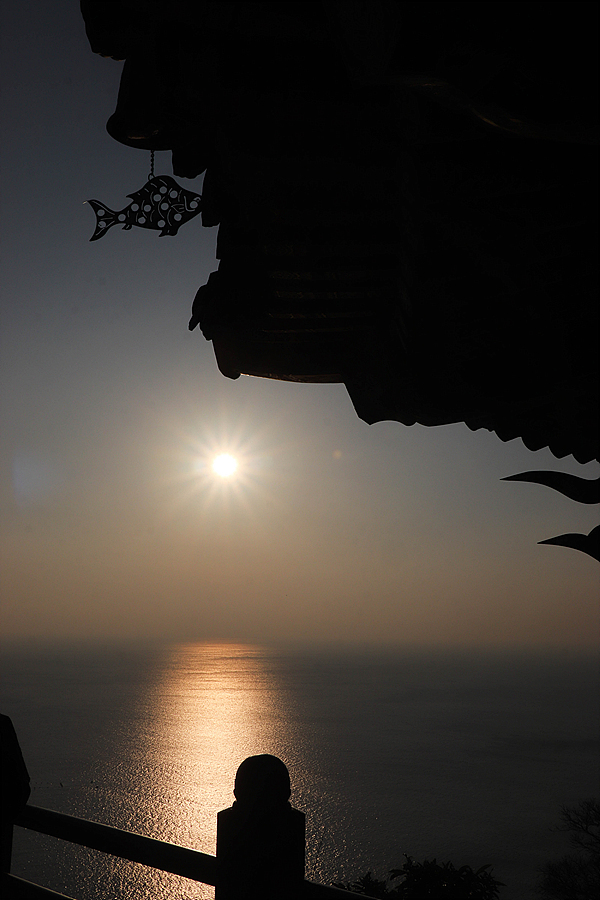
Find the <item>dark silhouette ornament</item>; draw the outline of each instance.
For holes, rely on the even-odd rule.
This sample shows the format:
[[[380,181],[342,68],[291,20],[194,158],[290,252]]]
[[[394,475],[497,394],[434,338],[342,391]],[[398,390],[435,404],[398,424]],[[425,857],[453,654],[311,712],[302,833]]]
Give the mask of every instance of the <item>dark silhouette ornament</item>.
[[[597,560],[600,561],[600,526],[596,526],[588,534],[574,533],[568,533],[538,542],[540,544],[561,546],[577,550],[584,553]]]
[[[122,224],[124,230],[129,230],[134,226],[154,230],[160,230],[160,236],[176,235],[180,227],[201,212],[201,196],[180,186],[172,177],[165,175],[151,177],[141,189],[127,196],[133,201],[120,211],[114,211],[98,200],[92,199],[88,201],[96,215],[96,227],[90,241],[99,240],[113,225]]]
[[[586,504],[596,504],[600,502],[600,478],[592,479],[586,479],[567,473],[552,471],[528,471],[505,477],[501,480],[535,483],[547,486],[574,501]],[[575,533],[568,533],[537,542],[541,544],[560,546],[578,550],[600,561],[600,526],[596,526],[589,534]]]

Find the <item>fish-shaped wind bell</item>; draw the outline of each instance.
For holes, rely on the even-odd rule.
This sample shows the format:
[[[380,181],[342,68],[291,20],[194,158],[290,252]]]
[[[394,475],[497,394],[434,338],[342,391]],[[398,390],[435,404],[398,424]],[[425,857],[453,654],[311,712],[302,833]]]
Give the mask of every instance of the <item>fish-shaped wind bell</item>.
[[[90,241],[99,240],[113,225],[122,224],[124,230],[129,230],[134,226],[160,231],[160,236],[175,235],[180,227],[195,216],[201,211],[201,196],[182,187],[170,176],[163,175],[153,177],[139,190],[127,196],[133,201],[120,211],[114,211],[99,201],[92,199],[88,201],[96,215],[96,227]]]

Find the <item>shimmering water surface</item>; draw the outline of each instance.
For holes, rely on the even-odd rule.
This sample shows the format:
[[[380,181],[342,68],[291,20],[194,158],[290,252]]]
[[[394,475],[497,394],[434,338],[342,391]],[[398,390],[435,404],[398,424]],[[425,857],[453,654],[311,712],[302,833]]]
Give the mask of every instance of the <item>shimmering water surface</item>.
[[[598,666],[596,658],[561,654],[481,654],[399,651],[382,654],[300,653],[237,645],[190,644],[159,648],[102,648],[8,651],[3,654],[2,709],[13,718],[32,780],[32,803],[214,853],[217,811],[231,804],[234,775],[241,760],[254,753],[267,752],[280,756],[291,770],[293,804],[307,814],[307,877],[317,881],[350,880],[371,868],[381,876],[402,862],[404,853],[477,866],[492,862],[496,876],[506,883],[502,900],[530,899],[538,866],[567,850],[564,836],[553,831],[560,805],[575,803],[598,792]],[[17,829],[12,871],[81,900],[213,897],[213,888]]]

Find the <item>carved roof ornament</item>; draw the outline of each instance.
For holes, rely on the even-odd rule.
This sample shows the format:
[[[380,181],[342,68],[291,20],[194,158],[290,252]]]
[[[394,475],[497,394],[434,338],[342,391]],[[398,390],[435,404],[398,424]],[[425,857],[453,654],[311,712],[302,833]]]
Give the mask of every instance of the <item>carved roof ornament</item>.
[[[529,471],[506,477],[502,480],[534,483],[544,485],[579,503],[590,504],[600,504],[600,478],[592,479],[584,479],[569,473],[550,471]],[[600,525],[592,529],[589,534],[569,533],[550,538],[539,542],[541,544],[561,546],[581,551],[600,562]]]

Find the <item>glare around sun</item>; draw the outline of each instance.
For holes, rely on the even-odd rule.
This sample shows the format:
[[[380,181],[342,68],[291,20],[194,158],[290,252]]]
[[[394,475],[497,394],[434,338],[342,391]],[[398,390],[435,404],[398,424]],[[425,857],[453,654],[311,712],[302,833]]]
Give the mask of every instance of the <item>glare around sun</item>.
[[[214,459],[212,463],[212,468],[215,473],[221,477],[226,478],[234,474],[238,466],[237,460],[229,454],[221,454]]]

